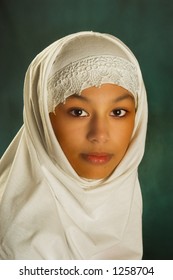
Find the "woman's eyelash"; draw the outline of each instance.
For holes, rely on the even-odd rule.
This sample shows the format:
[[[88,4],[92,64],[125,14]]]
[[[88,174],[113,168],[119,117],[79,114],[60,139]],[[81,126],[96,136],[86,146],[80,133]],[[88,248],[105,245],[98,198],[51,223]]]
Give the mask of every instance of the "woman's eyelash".
[[[74,117],[86,117],[90,115],[83,109],[81,108],[70,108],[68,111],[70,115],[72,115]],[[127,110],[126,109],[118,108],[119,109],[115,109],[111,111],[110,115],[117,118],[121,118],[125,116],[127,114]]]
[[[69,113],[75,117],[84,117],[88,116],[88,113],[84,110],[81,108],[71,108],[69,111]]]
[[[121,109],[114,109],[111,113],[112,116],[120,118],[125,116],[127,114],[127,110],[123,109],[119,108]]]

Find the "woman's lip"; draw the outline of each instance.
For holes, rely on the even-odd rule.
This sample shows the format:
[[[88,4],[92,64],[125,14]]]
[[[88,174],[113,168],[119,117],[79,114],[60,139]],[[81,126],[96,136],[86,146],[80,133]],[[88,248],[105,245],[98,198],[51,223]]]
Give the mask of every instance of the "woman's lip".
[[[108,153],[92,153],[90,154],[81,154],[83,159],[84,159],[88,162],[94,164],[104,164],[108,163],[111,159],[113,155]]]

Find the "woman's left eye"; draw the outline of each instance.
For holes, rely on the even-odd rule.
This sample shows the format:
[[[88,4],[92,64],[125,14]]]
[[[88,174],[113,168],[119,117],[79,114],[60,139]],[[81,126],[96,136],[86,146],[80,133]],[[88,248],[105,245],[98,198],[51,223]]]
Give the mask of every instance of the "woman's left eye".
[[[126,115],[127,111],[123,109],[116,109],[111,112],[111,116],[113,116],[119,118],[124,117]]]

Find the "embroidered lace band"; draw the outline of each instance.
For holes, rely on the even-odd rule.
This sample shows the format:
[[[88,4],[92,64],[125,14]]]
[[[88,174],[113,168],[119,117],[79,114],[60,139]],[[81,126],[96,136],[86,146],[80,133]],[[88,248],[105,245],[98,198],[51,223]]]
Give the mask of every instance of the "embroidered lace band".
[[[138,80],[137,71],[135,65],[128,61],[120,57],[105,55],[101,56],[92,56],[73,62],[56,72],[53,76],[49,78],[48,83],[48,108],[49,112],[54,112],[56,106],[60,103],[64,103],[67,97],[74,94],[81,94],[82,90],[94,86],[98,87],[105,83],[109,83],[118,85],[123,87],[129,91],[134,95],[137,104]]]

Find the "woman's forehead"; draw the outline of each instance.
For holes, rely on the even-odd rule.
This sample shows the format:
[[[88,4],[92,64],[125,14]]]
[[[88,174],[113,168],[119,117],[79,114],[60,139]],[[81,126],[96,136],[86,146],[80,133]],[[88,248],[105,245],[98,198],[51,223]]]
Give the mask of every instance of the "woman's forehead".
[[[94,102],[98,103],[101,99],[101,101],[113,103],[122,101],[126,100],[131,101],[134,103],[135,102],[134,97],[128,90],[124,88],[117,85],[111,84],[104,84],[99,87],[94,87],[96,86],[90,87],[82,91],[80,95],[78,94],[74,94],[68,97],[67,100],[68,101],[76,101],[85,102],[89,103]]]

